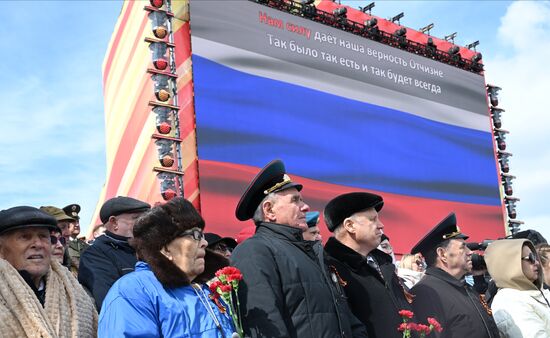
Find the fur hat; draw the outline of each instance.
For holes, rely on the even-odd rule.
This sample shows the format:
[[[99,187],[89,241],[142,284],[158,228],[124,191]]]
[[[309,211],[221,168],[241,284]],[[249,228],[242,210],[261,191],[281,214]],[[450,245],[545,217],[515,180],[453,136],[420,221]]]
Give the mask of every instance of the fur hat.
[[[165,287],[172,288],[190,284],[189,280],[185,273],[161,253],[161,249],[172,241],[177,238],[185,231],[194,228],[204,229],[205,223],[201,216],[190,202],[181,197],[176,197],[165,204],[157,206],[152,209],[141,216],[136,223],[133,230],[134,237],[131,241],[132,246],[136,249],[139,259],[143,260],[148,263],[151,269],[157,278]]]

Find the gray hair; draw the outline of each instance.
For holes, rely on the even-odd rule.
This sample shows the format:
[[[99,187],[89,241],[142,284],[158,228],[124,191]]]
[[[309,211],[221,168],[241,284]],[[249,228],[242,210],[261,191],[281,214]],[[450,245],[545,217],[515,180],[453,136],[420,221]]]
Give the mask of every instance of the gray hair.
[[[270,193],[266,196],[264,198],[260,203],[256,209],[253,216],[253,220],[255,223],[259,223],[264,221],[265,220],[265,216],[263,210],[263,203],[266,201],[275,202],[277,198],[277,197],[276,193],[272,192],[273,193]]]

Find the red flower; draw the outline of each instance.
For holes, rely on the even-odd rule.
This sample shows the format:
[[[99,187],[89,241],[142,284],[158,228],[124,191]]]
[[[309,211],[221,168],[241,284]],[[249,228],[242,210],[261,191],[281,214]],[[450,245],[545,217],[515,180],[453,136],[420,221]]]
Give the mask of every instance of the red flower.
[[[220,288],[222,292],[222,293],[231,292],[232,288],[232,286],[230,285],[221,285]]]
[[[408,323],[401,323],[398,327],[398,331],[404,331],[409,329],[410,328]]]
[[[420,332],[418,333],[430,334],[431,330],[432,329],[428,326],[423,324],[417,324],[416,327],[415,331]]]
[[[427,318],[428,323],[432,326],[435,331],[440,332],[442,331],[442,327],[438,321],[434,318],[430,317]]]
[[[401,317],[411,319],[413,317],[414,313],[412,311],[406,310],[401,310],[400,309],[399,314]]]
[[[240,270],[235,267],[229,266],[227,266],[217,271],[215,275],[218,277],[221,275],[226,275],[241,274]]]

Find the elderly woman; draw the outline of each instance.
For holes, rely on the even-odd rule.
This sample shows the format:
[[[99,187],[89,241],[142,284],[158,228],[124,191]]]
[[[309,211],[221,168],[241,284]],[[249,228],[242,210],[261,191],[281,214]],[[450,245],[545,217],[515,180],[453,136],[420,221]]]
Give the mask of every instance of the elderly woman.
[[[61,230],[59,228],[50,230],[51,252],[52,258],[59,262],[60,264],[65,265],[65,252],[66,238],[62,234]]]
[[[227,311],[223,311],[212,301],[208,288],[202,283],[206,281],[205,272],[205,249],[207,244],[203,235],[204,222],[191,203],[182,198],[175,198],[165,204],[155,207],[140,217],[133,229],[134,238],[133,244],[140,259],[136,265],[135,271],[120,278],[112,287],[104,300],[99,321],[99,337],[231,337],[235,330]],[[212,275],[209,270],[206,275]]]
[[[502,337],[507,338],[520,338],[524,337],[535,338],[550,337],[550,331],[550,293],[546,290],[542,290],[543,277],[542,270],[535,248],[529,240],[521,239],[508,239],[494,242],[488,247],[485,253],[485,260],[489,272],[499,289],[492,302],[491,307],[495,321]]]

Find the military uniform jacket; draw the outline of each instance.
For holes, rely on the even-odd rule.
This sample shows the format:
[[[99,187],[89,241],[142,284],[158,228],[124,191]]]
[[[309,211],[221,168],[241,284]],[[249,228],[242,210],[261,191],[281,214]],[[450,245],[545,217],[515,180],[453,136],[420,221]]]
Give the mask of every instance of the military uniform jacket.
[[[380,271],[368,265],[366,257],[345,245],[333,237],[330,237],[325,246],[327,264],[337,270],[352,312],[367,328],[369,338],[375,337],[382,338],[402,338],[402,332],[396,331],[402,320],[398,313],[401,309],[412,310],[405,296],[404,290],[395,273],[395,267],[392,263],[390,256],[376,249],[370,253],[378,263]]]
[[[78,280],[92,295],[94,300],[99,313],[104,298],[114,282],[124,275],[133,271],[137,260],[135,251],[128,243],[128,238],[116,235],[107,231],[105,234],[97,238],[91,246],[82,252],[80,259],[80,266],[78,274]]]
[[[499,332],[488,307],[484,306],[478,293],[463,280],[458,280],[439,268],[429,267],[421,281],[414,286],[411,291],[415,296],[413,303],[414,310],[418,318],[435,317],[443,327],[443,331],[435,336],[442,338],[499,338]]]
[[[239,289],[239,296],[243,323],[246,337],[325,338],[350,337],[366,337],[364,326],[349,312],[343,293],[337,295],[336,283],[327,271],[322,259],[322,248],[320,244],[303,240],[301,229],[284,225],[271,223],[260,223],[254,236],[237,246],[231,257],[232,264],[241,270],[243,277]]]

